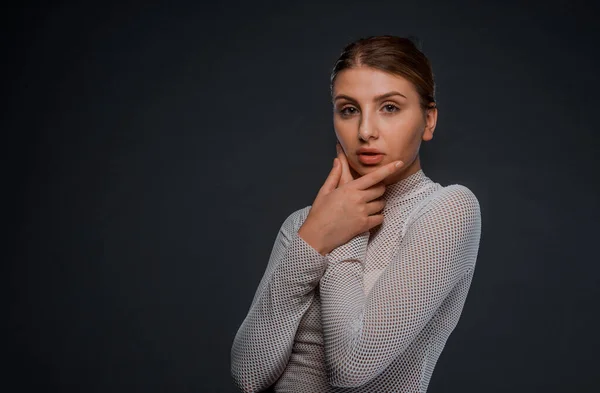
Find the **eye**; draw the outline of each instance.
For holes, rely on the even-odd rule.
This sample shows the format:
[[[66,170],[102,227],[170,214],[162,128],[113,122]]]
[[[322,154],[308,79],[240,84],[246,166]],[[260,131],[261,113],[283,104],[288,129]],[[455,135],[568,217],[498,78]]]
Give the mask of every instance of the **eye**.
[[[399,111],[399,107],[392,103],[386,103],[382,108],[384,112],[391,113]]]
[[[357,108],[350,106],[346,106],[339,110],[339,113],[344,117],[348,117],[353,115],[357,113],[358,112]]]

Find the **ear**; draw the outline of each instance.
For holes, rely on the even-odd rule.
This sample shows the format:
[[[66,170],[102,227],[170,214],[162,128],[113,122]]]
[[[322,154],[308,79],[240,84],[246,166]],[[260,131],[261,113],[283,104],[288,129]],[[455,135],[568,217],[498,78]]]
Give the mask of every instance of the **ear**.
[[[425,126],[422,138],[424,142],[425,141],[430,141],[433,137],[433,136],[437,121],[438,111],[436,107],[426,109],[425,122]]]

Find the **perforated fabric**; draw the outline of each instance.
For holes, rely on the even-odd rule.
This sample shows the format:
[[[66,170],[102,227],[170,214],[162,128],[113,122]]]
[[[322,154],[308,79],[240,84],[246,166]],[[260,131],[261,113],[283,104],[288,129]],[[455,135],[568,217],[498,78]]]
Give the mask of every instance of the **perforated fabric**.
[[[310,211],[311,205],[295,211],[284,221],[276,238],[269,261],[248,313],[237,333],[231,351],[231,370],[236,384],[243,392],[258,392],[273,385],[277,392],[425,392],[439,356],[460,317],[473,275],[478,252],[481,229],[480,207],[477,198],[467,187],[455,184],[444,187],[434,182],[421,171],[386,187],[383,225],[359,235],[323,256],[296,234]]]

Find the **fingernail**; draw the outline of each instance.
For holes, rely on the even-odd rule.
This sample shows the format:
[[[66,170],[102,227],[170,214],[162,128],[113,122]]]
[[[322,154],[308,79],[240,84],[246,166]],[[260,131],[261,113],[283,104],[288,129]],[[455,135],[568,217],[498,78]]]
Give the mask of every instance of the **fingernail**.
[[[334,158],[333,162],[333,166],[334,168],[337,167],[338,162],[336,158]]]
[[[402,161],[398,161],[395,165],[395,169],[396,168],[400,167],[403,163]]]
[[[339,154],[340,150],[340,146],[337,142],[336,144],[336,150]]]

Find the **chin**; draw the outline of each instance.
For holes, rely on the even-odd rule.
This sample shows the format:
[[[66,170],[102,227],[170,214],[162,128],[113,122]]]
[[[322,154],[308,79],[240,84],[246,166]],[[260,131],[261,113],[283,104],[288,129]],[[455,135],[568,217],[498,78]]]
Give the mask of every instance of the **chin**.
[[[363,176],[376,170],[382,166],[386,164],[384,163],[380,163],[376,165],[364,165],[360,163],[354,163],[353,165],[349,165],[350,169],[360,176]]]

